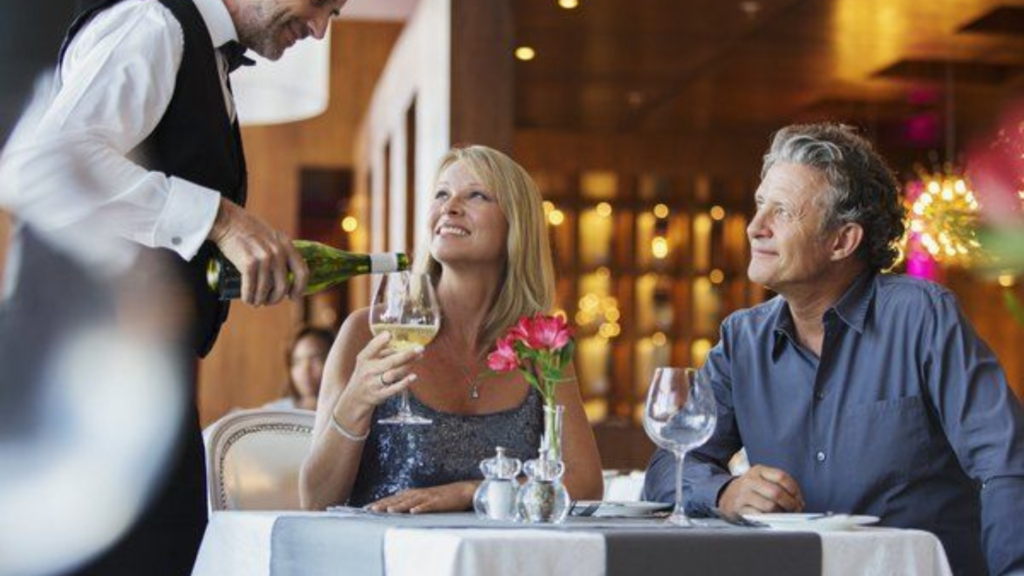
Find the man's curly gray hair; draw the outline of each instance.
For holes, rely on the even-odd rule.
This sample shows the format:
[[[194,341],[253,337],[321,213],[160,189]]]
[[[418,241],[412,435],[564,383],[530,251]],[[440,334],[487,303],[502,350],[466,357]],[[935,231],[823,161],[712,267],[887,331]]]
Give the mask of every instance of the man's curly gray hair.
[[[824,210],[821,232],[831,231],[846,223],[858,223],[864,231],[864,238],[856,253],[872,271],[888,269],[895,263],[899,254],[896,244],[904,234],[906,211],[902,201],[900,187],[892,172],[870,142],[861,136],[850,126],[833,123],[790,125],[775,133],[769,150],[763,159],[762,178],[776,162],[790,162],[816,168],[824,174],[828,184],[828,192],[817,199]]]

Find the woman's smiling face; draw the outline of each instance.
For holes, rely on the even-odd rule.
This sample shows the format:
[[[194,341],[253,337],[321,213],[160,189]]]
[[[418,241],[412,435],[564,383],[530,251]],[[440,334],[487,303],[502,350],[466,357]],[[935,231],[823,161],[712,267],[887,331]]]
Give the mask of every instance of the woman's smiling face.
[[[508,232],[508,222],[498,202],[495,192],[487,189],[462,161],[457,161],[446,168],[439,177],[435,187],[428,220],[431,233],[431,253],[435,260],[446,265],[475,262],[503,262],[505,258]]]

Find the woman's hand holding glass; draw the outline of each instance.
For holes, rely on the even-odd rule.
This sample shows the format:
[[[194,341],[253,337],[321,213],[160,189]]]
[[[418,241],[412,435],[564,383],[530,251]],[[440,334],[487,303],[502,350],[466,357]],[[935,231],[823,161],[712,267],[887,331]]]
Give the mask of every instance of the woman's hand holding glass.
[[[340,421],[345,421],[341,414],[348,412],[357,421],[369,420],[376,407],[392,396],[404,392],[418,378],[412,370],[414,363],[422,357],[424,348],[420,346],[401,352],[394,352],[390,346],[392,335],[388,332],[384,332],[372,339],[356,357],[356,365],[350,378],[335,407],[335,416]]]
[[[396,352],[403,352],[410,349],[421,350],[434,339],[440,328],[440,309],[430,275],[406,272],[388,273],[381,277],[370,308],[369,324],[371,332],[375,335],[390,333],[389,347]],[[378,421],[382,424],[432,424],[431,420],[411,413],[408,389],[404,389],[397,413]]]

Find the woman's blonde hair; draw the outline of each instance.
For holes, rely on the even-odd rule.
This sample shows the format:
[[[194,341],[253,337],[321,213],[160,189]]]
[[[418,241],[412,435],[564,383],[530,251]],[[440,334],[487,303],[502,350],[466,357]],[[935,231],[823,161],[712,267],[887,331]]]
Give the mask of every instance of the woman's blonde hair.
[[[460,162],[494,195],[508,223],[505,257],[505,268],[499,291],[483,323],[478,342],[488,348],[522,316],[548,312],[552,306],[555,292],[554,271],[540,192],[528,173],[507,155],[486,146],[474,145],[452,148],[440,162],[435,181],[453,164]],[[442,266],[430,255],[430,234],[426,241],[421,243],[414,267],[417,272],[430,274],[436,283],[441,278]]]

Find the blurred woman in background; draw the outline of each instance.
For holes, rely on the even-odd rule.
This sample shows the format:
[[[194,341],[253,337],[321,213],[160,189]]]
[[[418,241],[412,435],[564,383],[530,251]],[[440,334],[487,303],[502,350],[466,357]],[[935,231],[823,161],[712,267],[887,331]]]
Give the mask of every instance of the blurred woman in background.
[[[334,332],[326,328],[310,326],[302,326],[296,333],[292,340],[287,353],[288,379],[284,397],[266,404],[263,408],[316,410],[321,381],[327,356],[335,337]]]

